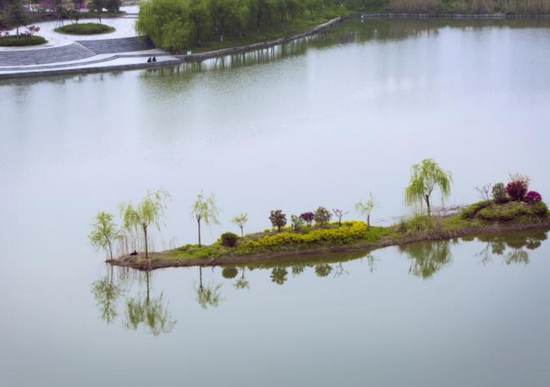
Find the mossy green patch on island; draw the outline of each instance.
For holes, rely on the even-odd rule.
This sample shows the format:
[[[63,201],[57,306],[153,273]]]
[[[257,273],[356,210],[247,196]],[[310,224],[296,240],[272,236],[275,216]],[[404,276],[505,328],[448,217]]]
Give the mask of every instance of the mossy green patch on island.
[[[479,202],[465,209],[460,216],[464,219],[477,219],[486,222],[510,222],[531,223],[544,221],[548,219],[548,208],[546,204],[542,202],[531,204],[520,201],[512,201],[504,203],[496,203],[488,201],[489,202]]]

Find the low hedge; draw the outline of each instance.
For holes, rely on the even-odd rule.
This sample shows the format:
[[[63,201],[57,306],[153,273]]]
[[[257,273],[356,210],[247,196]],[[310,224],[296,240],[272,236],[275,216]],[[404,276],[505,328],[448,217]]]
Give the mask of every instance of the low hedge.
[[[78,35],[91,35],[109,33],[114,32],[116,29],[107,25],[95,23],[82,23],[80,24],[69,24],[55,29],[54,31],[61,33],[67,34]]]
[[[44,37],[33,35],[35,36],[8,36],[0,38],[0,46],[7,47],[30,46],[40,45],[48,42]]]
[[[375,242],[379,240],[388,233],[387,229],[376,227],[368,228],[364,222],[354,221],[343,223],[341,228],[316,229],[306,234],[295,232],[283,232],[273,235],[263,237],[257,240],[250,240],[239,244],[237,248],[237,254],[241,255],[245,255],[267,251],[276,251],[285,248],[301,248],[319,244],[339,245],[348,244],[360,240],[366,240],[370,242]]]

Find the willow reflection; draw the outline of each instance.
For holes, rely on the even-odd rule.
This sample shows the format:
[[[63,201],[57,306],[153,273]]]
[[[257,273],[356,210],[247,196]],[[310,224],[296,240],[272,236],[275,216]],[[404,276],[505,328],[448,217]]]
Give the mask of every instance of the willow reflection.
[[[168,333],[172,331],[177,321],[173,319],[166,303],[164,302],[162,292],[157,298],[151,298],[150,291],[150,272],[146,272],[146,296],[137,296],[132,298],[128,298],[126,304],[126,318],[125,327],[129,329],[136,330],[140,325],[144,325],[155,337],[163,333]]]
[[[212,281],[206,284],[203,283],[202,267],[199,267],[199,286],[195,288],[196,295],[196,299],[198,303],[203,309],[207,309],[209,306],[214,308],[218,307],[223,300],[221,293],[222,284]]]
[[[123,285],[120,281],[115,281],[113,268],[111,265],[107,271],[107,275],[103,278],[94,282],[92,285],[92,293],[97,303],[97,305],[101,311],[101,318],[108,324],[114,322],[118,315],[117,310],[117,304],[119,299],[125,292]]]
[[[410,273],[423,279],[427,279],[432,277],[444,267],[449,266],[452,262],[451,245],[452,241],[438,241],[434,242],[424,242],[411,244],[397,247],[402,254],[406,254],[412,260],[409,272]]]

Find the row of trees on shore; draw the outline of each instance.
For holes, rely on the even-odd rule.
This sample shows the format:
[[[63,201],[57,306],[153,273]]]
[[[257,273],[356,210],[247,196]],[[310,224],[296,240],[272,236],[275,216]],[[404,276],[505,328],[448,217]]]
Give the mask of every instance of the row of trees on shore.
[[[218,40],[222,43],[227,35],[241,38],[246,35],[285,30],[288,24],[294,25],[298,20],[320,14],[328,9],[339,9],[344,11],[346,1],[342,2],[335,0],[149,0],[141,4],[139,17],[136,26],[137,32],[149,36],[156,46],[169,51],[182,52],[192,46],[202,46],[206,40]]]

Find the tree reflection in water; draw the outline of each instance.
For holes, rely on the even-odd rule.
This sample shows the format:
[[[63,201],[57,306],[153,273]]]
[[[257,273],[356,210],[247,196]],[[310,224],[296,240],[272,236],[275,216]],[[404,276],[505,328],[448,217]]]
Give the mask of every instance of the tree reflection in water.
[[[476,255],[481,257],[481,262],[485,265],[492,262],[494,256],[501,256],[507,265],[518,264],[528,265],[530,262],[530,258],[528,250],[534,250],[540,247],[547,238],[547,231],[539,231],[541,232],[518,233],[506,235],[499,235],[481,236],[476,239],[487,244],[485,248]]]
[[[288,272],[286,268],[287,267],[276,267],[272,269],[271,278],[272,282],[273,282],[279,285],[283,285],[287,280]]]
[[[223,300],[221,294],[221,290],[222,284],[220,283],[216,284],[212,281],[211,283],[205,285],[203,282],[202,267],[199,267],[199,286],[195,288],[195,291],[197,296],[196,300],[203,309],[207,309],[208,306],[213,307],[218,307]]]
[[[108,324],[114,322],[118,314],[117,311],[117,306],[118,300],[125,292],[121,282],[115,281],[114,276],[113,268],[111,265],[107,270],[107,275],[103,278],[93,283],[92,288],[92,293],[101,311],[101,318]]]
[[[244,289],[248,290],[250,287],[249,283],[246,279],[245,277],[245,273],[246,267],[242,267],[241,270],[241,276],[236,282],[234,285],[236,289],[240,290],[244,290]]]
[[[412,273],[416,276],[426,279],[430,278],[444,267],[450,265],[452,262],[452,256],[450,247],[451,243],[450,241],[436,241],[434,242],[424,242],[411,244],[397,247],[400,252],[409,256],[412,261],[409,273]]]
[[[155,336],[165,333],[170,333],[176,324],[176,320],[172,319],[171,314],[164,302],[162,293],[157,298],[151,298],[150,293],[150,272],[146,272],[146,297],[139,296],[127,299],[126,308],[126,318],[125,327],[129,329],[135,330],[142,324]]]

